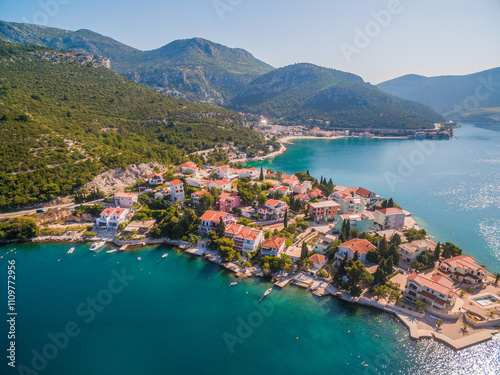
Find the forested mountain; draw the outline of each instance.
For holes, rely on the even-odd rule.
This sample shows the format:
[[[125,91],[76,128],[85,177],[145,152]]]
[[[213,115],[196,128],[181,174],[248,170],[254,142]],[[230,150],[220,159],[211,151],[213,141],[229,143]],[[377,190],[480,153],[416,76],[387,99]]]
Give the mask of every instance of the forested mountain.
[[[4,22],[0,21],[0,39],[6,41],[47,46],[53,48],[98,54],[110,59],[112,70],[126,77],[154,88],[168,95],[203,103],[223,104],[230,99],[246,84],[255,78],[272,70],[271,66],[255,58],[248,52],[242,49],[228,47],[199,38],[175,41],[155,50],[149,51],[141,51],[89,30],[71,31],[36,25]]]
[[[429,106],[438,112],[456,120],[472,119],[486,121],[500,121],[500,85],[500,67],[464,76],[446,76],[428,77],[416,75],[405,75],[376,85],[387,93],[418,102]]]
[[[81,53],[55,51],[49,48],[0,42],[0,124],[3,135],[0,142],[0,207],[23,205],[51,199],[59,195],[68,194],[103,170],[134,163],[154,160],[168,164],[180,162],[188,152],[212,147],[222,141],[232,141],[243,147],[261,148],[265,141],[256,133],[241,126],[244,120],[240,115],[224,109],[188,102],[160,94],[149,88],[117,75],[104,66],[110,63],[104,58]]]
[[[426,106],[390,95],[363,81],[359,76],[310,64],[297,64],[278,69],[258,78],[244,88],[231,102],[230,108],[245,112],[257,113],[276,118],[281,118],[286,121],[303,121],[310,118],[330,121],[331,127],[388,128],[399,128],[408,129],[433,127],[433,123],[443,121],[442,117]]]

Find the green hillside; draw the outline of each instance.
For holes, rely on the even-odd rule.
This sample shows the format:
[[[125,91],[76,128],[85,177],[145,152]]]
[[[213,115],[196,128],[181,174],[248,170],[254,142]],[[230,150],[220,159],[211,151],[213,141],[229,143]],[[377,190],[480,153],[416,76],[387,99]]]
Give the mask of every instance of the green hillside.
[[[121,77],[103,66],[107,61],[101,57],[53,50],[43,47],[25,46],[0,42],[0,125],[4,133],[0,143],[0,207],[4,208],[49,200],[59,195],[68,194],[105,169],[146,161],[157,161],[165,163],[178,163],[186,154],[196,150],[209,148],[223,141],[232,141],[243,147],[260,147],[265,143],[256,133],[241,126],[243,120],[238,114],[222,109],[184,101],[162,95],[149,88]]]
[[[324,68],[310,64],[297,64],[277,69],[255,80],[244,88],[231,102],[230,108],[240,111],[262,114],[292,122],[300,122],[311,118],[330,121],[331,127],[370,128],[397,128],[408,129],[433,127],[433,123],[443,121],[442,117],[423,105],[398,98],[387,94],[362,80],[359,76],[331,69]]]
[[[416,75],[405,75],[376,85],[383,91],[400,97],[427,105],[439,113],[456,120],[464,120],[499,121],[496,108],[500,106],[500,92],[497,88],[500,81],[500,67],[472,74],[460,76],[447,76],[427,77]]]

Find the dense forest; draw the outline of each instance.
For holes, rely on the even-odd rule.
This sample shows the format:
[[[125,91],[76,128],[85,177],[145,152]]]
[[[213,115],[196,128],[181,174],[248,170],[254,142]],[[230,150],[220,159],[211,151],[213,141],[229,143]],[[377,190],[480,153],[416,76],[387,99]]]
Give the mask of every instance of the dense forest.
[[[164,96],[149,88],[121,77],[103,66],[104,58],[80,53],[55,51],[45,47],[27,46],[0,42],[0,124],[3,136],[0,142],[0,209],[18,207],[52,199],[59,195],[69,194],[103,170],[146,161],[157,161],[167,164],[181,162],[188,153],[202,149],[207,149],[223,142],[232,142],[244,149],[261,148],[266,142],[252,130],[242,127],[243,118],[234,112]]]

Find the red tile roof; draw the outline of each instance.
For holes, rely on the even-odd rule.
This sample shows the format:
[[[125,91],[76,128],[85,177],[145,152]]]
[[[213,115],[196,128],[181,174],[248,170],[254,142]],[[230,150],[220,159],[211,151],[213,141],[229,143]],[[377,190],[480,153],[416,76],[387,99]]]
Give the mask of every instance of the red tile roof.
[[[413,272],[407,279],[415,282],[420,285],[433,290],[447,296],[454,292],[453,286],[454,284],[453,280],[449,279],[448,277],[436,274],[430,278],[420,274],[417,272]]]
[[[162,177],[162,175],[157,173],[152,173],[148,175],[147,178],[149,179],[155,177],[163,178]]]
[[[465,270],[469,269],[474,270],[479,270],[477,271],[483,270],[483,267],[477,265],[477,263],[476,259],[469,255],[462,255],[443,260],[443,263],[446,263],[452,267],[455,267],[460,268]]]
[[[376,247],[367,240],[363,239],[352,239],[346,242],[345,242],[340,245],[342,247],[346,247],[350,248],[353,252],[357,252],[359,253],[357,254],[368,253],[368,251],[376,249]]]
[[[405,213],[401,210],[397,208],[393,207],[389,207],[389,208],[378,209],[377,211],[385,215],[392,215],[399,214],[403,214]]]
[[[216,211],[208,210],[200,217],[200,220],[208,222],[211,222],[218,223],[222,217],[223,220],[228,214],[228,213]]]
[[[360,187],[359,188],[356,192],[357,194],[362,196],[364,197],[368,197],[368,195],[373,194],[372,192],[364,188]]]
[[[309,260],[316,264],[318,264],[320,265],[326,262],[327,259],[326,256],[325,256],[321,254],[313,254],[313,255],[309,257]]]
[[[286,240],[285,238],[277,237],[271,237],[263,242],[262,247],[274,249],[279,250]]]
[[[175,186],[183,183],[178,179],[175,180],[171,181],[170,180],[170,184],[174,185]]]

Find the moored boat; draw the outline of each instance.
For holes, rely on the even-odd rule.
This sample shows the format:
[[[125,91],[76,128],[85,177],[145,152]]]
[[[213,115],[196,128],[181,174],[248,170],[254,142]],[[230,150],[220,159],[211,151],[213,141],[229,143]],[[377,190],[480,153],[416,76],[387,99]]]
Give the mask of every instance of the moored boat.
[[[104,241],[100,241],[93,243],[89,250],[92,251],[96,251],[104,246],[106,242]]]
[[[272,288],[269,288],[264,294],[261,298],[260,301],[272,292]]]
[[[168,255],[168,253],[164,253],[162,256],[162,258],[166,258]]]
[[[73,247],[69,249],[67,253],[68,254],[72,254],[74,252],[75,248],[76,247]]]

